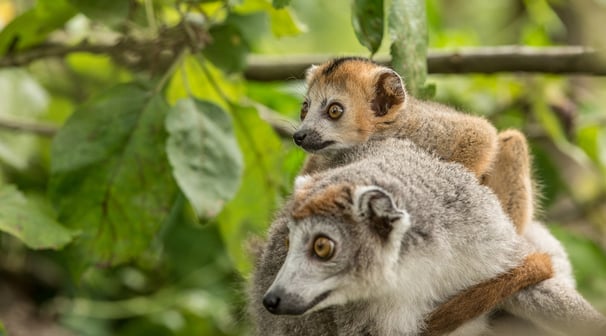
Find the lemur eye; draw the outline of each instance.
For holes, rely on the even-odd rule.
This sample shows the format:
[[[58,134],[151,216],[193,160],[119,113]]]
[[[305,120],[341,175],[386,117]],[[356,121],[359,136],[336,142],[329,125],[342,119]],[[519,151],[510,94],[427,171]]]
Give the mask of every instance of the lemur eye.
[[[344,111],[342,106],[341,105],[337,103],[332,103],[328,108],[327,112],[330,118],[334,120],[340,118]]]
[[[306,101],[304,101],[301,108],[300,117],[301,120],[305,120],[304,119],[308,111],[309,107],[309,103]]]
[[[314,253],[317,257],[321,259],[326,260],[332,257],[334,253],[334,242],[329,238],[322,236],[320,236],[315,239],[313,246]]]
[[[284,243],[287,250],[289,249],[289,239],[290,238],[286,237]]]

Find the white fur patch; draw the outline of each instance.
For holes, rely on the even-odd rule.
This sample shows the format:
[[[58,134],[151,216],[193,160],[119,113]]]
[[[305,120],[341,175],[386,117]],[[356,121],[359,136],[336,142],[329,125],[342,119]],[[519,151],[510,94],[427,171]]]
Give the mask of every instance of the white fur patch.
[[[295,191],[299,190],[304,188],[305,184],[311,180],[311,176],[309,175],[300,175],[295,178],[294,185]]]

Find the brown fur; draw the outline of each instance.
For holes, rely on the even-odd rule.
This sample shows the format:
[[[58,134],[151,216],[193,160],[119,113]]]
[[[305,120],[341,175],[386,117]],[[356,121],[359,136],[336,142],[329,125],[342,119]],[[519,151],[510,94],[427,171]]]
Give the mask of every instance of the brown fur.
[[[339,184],[337,185],[331,185],[317,192],[311,194],[303,187],[303,191],[297,191],[294,196],[294,200],[292,216],[295,219],[300,219],[311,216],[312,214],[319,215],[328,215],[342,213],[352,205],[351,187],[345,184]]]
[[[525,138],[521,133],[511,130],[498,134],[493,126],[482,118],[461,113],[447,106],[434,102],[422,101],[408,95],[398,75],[391,70],[364,59],[347,58],[333,60],[308,70],[307,77],[308,89],[307,100],[312,104],[319,101],[336,100],[344,105],[345,111],[341,118],[334,122],[335,128],[327,131],[341,143],[352,145],[363,143],[370,140],[391,137],[406,138],[443,159],[463,164],[496,193],[505,211],[514,224],[518,232],[522,233],[532,217],[534,195],[531,187],[530,162]],[[326,169],[321,154],[311,154],[301,172],[307,174]],[[315,113],[321,112],[324,105],[320,104]]]
[[[506,298],[519,291],[529,286],[534,285],[553,276],[553,269],[550,256],[544,253],[535,253],[530,255],[525,259],[523,264],[507,273],[469,288],[458,295],[452,298],[435,310],[427,320],[427,328],[423,334],[425,336],[441,335],[453,331],[464,323],[493,309]]]
[[[531,162],[526,139],[523,134],[516,130],[507,130],[499,133],[499,151],[497,155],[491,171],[484,176],[482,182],[493,190],[498,198],[503,208],[510,218],[516,225],[517,232],[521,234],[526,226],[532,219],[534,207],[532,178],[531,175]]]

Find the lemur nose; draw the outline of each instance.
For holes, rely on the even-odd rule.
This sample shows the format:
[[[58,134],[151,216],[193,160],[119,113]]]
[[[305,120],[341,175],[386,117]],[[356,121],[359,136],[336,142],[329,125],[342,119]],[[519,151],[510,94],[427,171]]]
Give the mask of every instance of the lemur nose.
[[[302,130],[298,131],[293,134],[294,143],[295,141],[296,145],[301,145],[303,141],[307,135],[306,131]]]
[[[274,293],[268,293],[263,299],[263,304],[268,311],[272,313],[276,311],[281,301],[280,296]]]

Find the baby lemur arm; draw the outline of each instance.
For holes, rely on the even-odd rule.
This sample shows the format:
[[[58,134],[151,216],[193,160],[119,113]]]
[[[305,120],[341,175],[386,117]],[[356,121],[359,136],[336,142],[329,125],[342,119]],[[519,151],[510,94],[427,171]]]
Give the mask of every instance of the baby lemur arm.
[[[526,287],[534,285],[553,276],[553,270],[550,256],[544,253],[535,253],[530,255],[525,259],[523,264],[498,277],[486,281],[465,290],[460,294],[452,298],[442,305],[431,314],[427,320],[427,327],[423,334],[425,336],[441,335],[453,331],[464,323],[494,309],[505,299]]]

